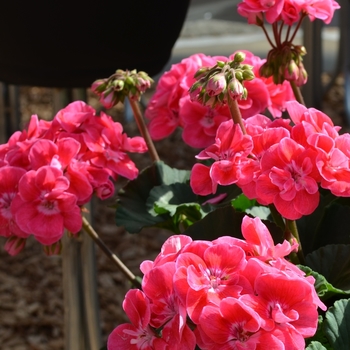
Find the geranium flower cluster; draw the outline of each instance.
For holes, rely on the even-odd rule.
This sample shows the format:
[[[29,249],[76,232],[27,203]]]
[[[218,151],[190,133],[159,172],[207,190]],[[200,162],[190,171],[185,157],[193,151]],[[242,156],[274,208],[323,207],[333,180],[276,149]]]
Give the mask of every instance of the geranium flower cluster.
[[[214,67],[218,61],[222,62],[233,61],[237,51],[228,57],[220,56],[207,56],[203,54],[196,54],[184,59],[180,63],[172,65],[171,69],[163,74],[159,80],[156,90],[150,101],[146,110],[145,115],[149,120],[148,128],[152,139],[157,140],[163,139],[173,133],[178,126],[182,128],[182,137],[185,143],[196,148],[204,148],[214,142],[217,129],[221,123],[231,118],[229,107],[225,104],[217,104],[214,108],[192,100],[188,92],[196,80],[194,76],[196,72],[204,67]],[[237,100],[243,118],[247,118],[259,113],[264,113],[267,109],[273,117],[281,117],[287,101],[294,100],[294,96],[288,82],[277,85],[273,83],[272,77],[266,78],[260,75],[259,70],[265,61],[247,51],[241,51],[245,56],[245,60],[240,64],[253,66],[254,80],[244,81],[244,87],[247,91],[247,98]]]
[[[144,261],[141,265],[141,269],[144,274],[142,290],[133,289],[128,292],[122,306],[132,323],[119,325],[110,335],[108,341],[108,350],[195,349],[196,344],[203,350],[235,349],[276,350],[299,350],[305,348],[305,338],[310,337],[315,333],[318,321],[317,308],[326,309],[325,305],[320,301],[314,288],[314,277],[307,276],[298,268],[284,258],[299,246],[288,242],[275,245],[269,231],[259,218],[252,218],[245,216],[242,223],[242,233],[245,239],[224,236],[212,241],[194,241],[186,235],[171,236],[164,244],[160,253],[154,261]]]
[[[300,21],[302,16],[308,16],[311,21],[319,19],[325,22],[325,24],[329,24],[333,17],[335,10],[340,8],[339,4],[333,0],[278,0],[273,2],[269,2],[261,0],[243,0],[238,6],[237,10],[240,15],[247,18],[249,24],[254,24],[261,25],[264,19],[271,24],[281,21],[290,26]]]
[[[32,235],[42,244],[46,246],[53,245],[61,239],[65,229],[76,234],[82,227],[81,206],[89,202],[94,192],[100,199],[105,199],[114,194],[114,185],[112,181],[117,179],[118,175],[131,179],[137,178],[138,170],[126,152],[144,152],[148,149],[142,137],[129,138],[123,131],[122,124],[113,121],[111,117],[103,113],[98,117],[94,109],[83,102],[77,100],[58,112],[52,121],[38,120],[37,115],[32,116],[27,130],[19,131],[13,134],[7,143],[0,145],[0,235],[8,238],[5,248],[11,254],[17,254],[24,246],[26,237]]]
[[[308,16],[311,21],[318,19],[324,21],[327,25],[331,22],[335,10],[340,8],[339,4],[333,0],[328,0],[324,1],[320,0],[279,0],[270,2],[259,0],[243,0],[238,6],[238,13],[247,19],[249,24],[255,24],[263,28],[266,36],[272,47],[267,56],[267,60],[260,70],[261,75],[267,77],[273,76],[273,79],[276,84],[285,82],[283,80],[293,81],[298,86],[304,85],[307,81],[307,73],[302,62],[302,57],[307,53],[303,46],[293,44],[293,40],[304,18]],[[264,26],[265,19],[272,27],[274,42],[270,38]],[[287,27],[284,33],[283,27]]]
[[[329,190],[336,196],[350,196],[350,156],[349,152],[350,140],[350,134],[339,135],[339,127],[335,126],[330,118],[322,112],[312,108],[308,109],[295,101],[287,102],[287,110],[291,118],[293,125],[287,119],[276,119],[272,121],[266,117],[259,114],[244,120],[247,132],[245,136],[239,126],[231,121],[224,122],[220,126],[217,133],[215,143],[198,153],[197,158],[203,160],[211,160],[212,164],[208,166],[200,163],[195,164],[191,173],[191,185],[194,192],[201,195],[206,195],[216,192],[217,184],[224,185],[237,184],[248,198],[257,199],[260,204],[267,205],[274,204],[279,213],[284,217],[291,220],[295,220],[312,213],[319,204],[319,186]]]

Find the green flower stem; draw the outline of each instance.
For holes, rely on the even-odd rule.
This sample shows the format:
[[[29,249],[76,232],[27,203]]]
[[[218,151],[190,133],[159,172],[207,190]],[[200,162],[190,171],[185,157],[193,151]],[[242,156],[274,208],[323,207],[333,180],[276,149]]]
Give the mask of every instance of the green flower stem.
[[[99,247],[106,255],[109,259],[113,261],[125,276],[133,285],[135,287],[141,289],[141,284],[139,280],[124,264],[114,253],[112,253],[102,240],[100,238],[96,232],[85,217],[82,217],[83,223],[83,227],[85,231],[94,241]]]
[[[146,126],[137,101],[135,101],[131,99],[129,99],[130,104],[139,130],[147,145],[148,149],[148,151],[151,157],[153,162],[160,161],[160,159],[157,152],[153,142],[150,136]]]
[[[305,106],[305,102],[300,90],[300,89],[295,83],[295,81],[290,81],[290,84],[292,88],[294,95],[297,101],[301,104]]]
[[[299,245],[298,251],[296,254],[296,256],[293,262],[305,265],[305,260],[301,243],[297,227],[296,222],[297,221],[293,220],[286,219],[286,226],[285,237],[289,242],[294,238],[297,242]],[[293,256],[291,258],[293,261]]]
[[[270,204],[269,207],[271,214],[272,217],[276,225],[282,229],[284,232],[285,228],[285,223],[282,216],[281,215],[277,210],[274,204]]]
[[[227,96],[228,103],[231,116],[234,122],[234,123],[239,124],[243,133],[243,134],[247,134],[243,121],[239,108],[237,101],[230,98],[230,96]]]

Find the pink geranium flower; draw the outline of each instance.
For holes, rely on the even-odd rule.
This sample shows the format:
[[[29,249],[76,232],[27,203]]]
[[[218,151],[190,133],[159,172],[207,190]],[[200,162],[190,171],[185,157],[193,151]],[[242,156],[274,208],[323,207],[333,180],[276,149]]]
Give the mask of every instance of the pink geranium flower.
[[[281,350],[285,350],[284,343],[271,333],[265,332],[261,327],[261,319],[258,313],[246,305],[238,299],[229,297],[222,300],[219,306],[205,306],[201,315],[198,327],[199,344],[203,350],[219,350],[223,349],[228,350],[242,350],[246,349],[263,350],[267,349]]]
[[[227,106],[218,106],[214,108],[207,106],[205,106],[197,102],[192,102],[188,95],[180,100],[180,104],[181,108],[179,113],[180,117],[183,122],[183,130],[182,137],[185,143],[195,148],[203,148],[207,147],[215,141],[215,136],[218,128],[221,123],[230,119],[231,118],[229,110]]]
[[[272,146],[265,152],[261,160],[261,174],[257,180],[256,189],[257,196],[266,204],[273,203],[281,215],[288,219],[293,220],[298,219],[304,215],[309,215],[315,210],[319,202],[318,184],[320,177],[315,164],[317,152],[311,149],[306,149],[289,138],[283,138],[280,143]]]
[[[292,277],[277,273],[269,273],[260,275],[256,279],[254,288],[256,294],[243,295],[240,300],[257,312],[263,320],[261,324],[264,329],[272,332],[285,341],[285,349],[290,350],[304,349],[305,345],[304,338],[310,337],[314,335],[316,331],[318,318],[317,307],[314,302],[313,286],[305,280],[298,277]],[[294,293],[297,289],[298,293]]]
[[[54,167],[49,166],[45,166],[36,171],[33,170],[26,173],[19,182],[18,190],[18,194],[11,203],[11,212],[21,230],[29,234],[33,234],[39,242],[45,245],[53,244],[62,238],[65,229],[73,233],[77,233],[81,229],[82,223],[80,208],[76,204],[76,196],[68,192],[69,184],[68,178],[64,177],[62,171]]]
[[[179,256],[176,262],[177,269],[174,279],[175,290],[186,307],[188,315],[194,323],[198,323],[200,315],[204,306],[210,304],[218,305],[222,299],[228,296],[238,297],[242,293],[246,293],[251,291],[251,284],[239,273],[244,267],[246,263],[244,250],[239,247],[223,243],[210,246],[205,249],[203,259],[194,253],[184,252]]]
[[[251,165],[252,159],[247,157],[253,148],[253,144],[250,136],[243,134],[239,125],[235,124],[230,120],[221,124],[217,131],[215,143],[205,149],[195,157],[199,159],[213,159],[214,163],[209,167],[203,166],[196,166],[192,169],[190,182],[193,191],[198,194],[205,195],[216,192],[217,184],[224,185],[229,185],[235,183],[241,184],[249,182],[254,175],[245,169]],[[210,190],[209,186],[203,186],[202,181],[207,184],[212,180],[212,187]]]
[[[132,289],[127,292],[123,304],[123,308],[130,320],[132,324],[123,324],[114,329],[108,338],[107,347],[108,350],[163,350],[167,349],[167,343],[157,335],[153,329],[149,325],[151,317],[150,302],[149,300],[142,291],[136,289]]]
[[[151,316],[150,325],[155,328],[159,328],[163,327],[162,332],[162,338],[169,344],[169,348],[180,349],[187,349],[191,350],[195,348],[195,336],[186,323],[187,312],[185,306],[181,302],[174,290],[173,279],[176,269],[175,262],[168,262],[152,269],[147,275],[147,279],[143,280],[142,288],[144,292],[151,301]]]
[[[22,177],[26,172],[24,169],[16,167],[8,166],[0,168],[0,235],[5,237],[16,236],[23,238],[27,238],[28,234],[19,228],[17,224],[11,211],[11,205],[13,200],[16,196],[18,192],[18,183]]]

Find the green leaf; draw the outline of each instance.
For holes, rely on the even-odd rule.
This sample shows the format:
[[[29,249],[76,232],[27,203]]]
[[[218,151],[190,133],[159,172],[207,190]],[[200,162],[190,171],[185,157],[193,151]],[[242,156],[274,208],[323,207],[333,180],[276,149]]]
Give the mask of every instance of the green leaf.
[[[251,208],[256,205],[256,201],[255,199],[251,200],[248,198],[242,193],[234,199],[231,203],[234,208],[238,211],[245,212],[246,210]]]
[[[327,350],[327,348],[323,346],[320,342],[316,341],[312,341],[306,348],[306,350]]]
[[[342,295],[350,294],[350,292],[346,292],[340,289],[336,288],[330,283],[327,281],[325,277],[317,272],[312,270],[310,267],[306,266],[298,265],[299,268],[306,273],[307,276],[313,276],[315,279],[315,289],[318,295],[323,302],[327,300],[337,294]]]
[[[348,293],[350,292],[350,245],[329,245],[321,248],[307,255],[305,259],[307,265],[313,270],[324,276],[329,283],[336,288]]]
[[[236,211],[230,205],[225,207],[219,208],[214,211],[209,213],[201,220],[195,223],[188,228],[184,233],[185,234],[190,236],[194,239],[199,240],[213,240],[221,236],[231,236],[236,237],[242,239],[243,237],[241,233],[241,222],[246,213],[241,213]]]
[[[190,185],[185,183],[173,183],[175,184],[157,186],[152,189],[147,200],[147,207],[152,208],[152,211],[158,214],[166,213],[170,213],[171,216],[175,215],[178,206],[184,204],[191,204],[195,205],[200,209],[200,205],[196,203],[197,197],[192,191]]]
[[[350,212],[349,199],[336,197],[326,190],[322,190],[320,202],[316,210],[311,215],[305,216],[298,220],[297,223],[303,249],[305,254],[309,253],[323,246],[331,244],[350,244]]]
[[[187,182],[189,179],[190,171],[173,169],[161,162],[155,162],[149,167],[143,170],[135,180],[129,182],[119,193],[118,203],[116,211],[116,224],[119,226],[124,226],[127,231],[131,233],[138,233],[143,227],[156,226],[164,222],[168,222],[171,218],[168,214],[156,216],[150,214],[147,202],[150,192],[155,186],[168,185],[178,182]]]
[[[324,327],[324,333],[328,339],[334,350],[350,350],[350,299],[342,299],[335,302],[334,306],[330,307],[325,316]]]

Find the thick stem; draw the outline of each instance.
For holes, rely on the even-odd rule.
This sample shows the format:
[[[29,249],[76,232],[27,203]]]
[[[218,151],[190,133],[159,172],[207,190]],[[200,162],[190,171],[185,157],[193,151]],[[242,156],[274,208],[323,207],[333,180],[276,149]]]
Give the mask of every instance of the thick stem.
[[[148,148],[148,151],[153,161],[159,161],[160,159],[157,152],[153,142],[150,136],[141,113],[139,106],[137,102],[131,99],[129,99],[130,104],[138,127],[140,132],[146,143]]]
[[[141,289],[141,285],[138,279],[124,264],[116,255],[109,250],[109,249],[100,238],[96,232],[85,217],[83,217],[83,227],[85,231],[94,241],[99,247],[105,253],[108,258],[114,262],[129,281],[137,288]]]
[[[286,231],[285,233],[286,237],[285,237],[290,243],[293,238],[297,241],[298,245],[299,243],[298,252],[296,253],[297,257],[297,263],[299,263],[303,265],[305,265],[305,260],[301,243],[297,227],[296,222],[295,220],[290,220],[286,219]]]
[[[239,124],[243,133],[243,134],[247,134],[243,121],[239,108],[237,101],[230,98],[230,96],[227,96],[228,103],[230,111],[231,116],[234,122],[234,123]]]
[[[290,81],[290,84],[292,88],[294,95],[296,99],[299,103],[304,105],[305,107],[305,102],[300,90],[300,88],[296,85],[295,81]]]

